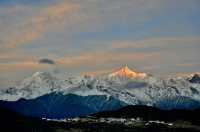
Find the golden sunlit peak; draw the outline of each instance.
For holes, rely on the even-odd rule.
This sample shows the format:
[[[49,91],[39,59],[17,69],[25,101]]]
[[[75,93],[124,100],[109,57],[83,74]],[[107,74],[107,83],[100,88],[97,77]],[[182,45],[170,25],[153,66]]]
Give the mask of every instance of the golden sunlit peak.
[[[133,71],[130,69],[129,68],[126,64],[125,66],[115,72],[114,72],[108,75],[111,77],[119,76],[120,77],[136,78],[142,78],[146,77],[146,73],[141,73]]]

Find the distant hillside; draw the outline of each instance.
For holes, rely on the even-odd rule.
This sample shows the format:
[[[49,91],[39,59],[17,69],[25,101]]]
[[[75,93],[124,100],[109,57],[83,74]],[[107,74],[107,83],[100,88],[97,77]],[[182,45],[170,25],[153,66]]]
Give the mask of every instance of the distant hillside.
[[[144,120],[154,120],[171,121],[175,121],[180,120],[189,121],[194,124],[200,125],[200,119],[199,117],[200,113],[200,109],[190,110],[177,109],[171,110],[162,110],[154,107],[146,106],[141,106],[138,105],[134,106],[127,106],[115,111],[106,111],[97,113],[92,115],[99,118],[100,117],[114,117],[121,118],[119,117],[128,118],[135,118],[139,117],[143,119]]]
[[[0,108],[0,131],[3,132],[24,132],[41,131],[46,131],[51,132],[48,126],[42,120],[35,118],[26,117],[22,115],[17,113],[4,108]]]
[[[27,99],[21,99],[17,101],[0,101],[0,107],[2,107],[7,108],[20,113],[27,116],[32,117],[44,118],[42,117],[54,119],[55,118],[61,118],[70,117],[83,116],[101,111],[110,110],[115,110],[121,108],[126,105],[126,104],[114,98],[103,95],[83,96],[79,96],[74,94],[70,94],[64,95],[60,93],[52,93],[37,98],[35,99],[25,100]]]

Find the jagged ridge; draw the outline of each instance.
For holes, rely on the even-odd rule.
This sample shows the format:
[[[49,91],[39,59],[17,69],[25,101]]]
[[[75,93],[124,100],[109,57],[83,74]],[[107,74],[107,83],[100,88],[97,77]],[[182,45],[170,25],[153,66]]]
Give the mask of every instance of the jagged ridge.
[[[22,98],[29,100],[33,100],[36,98],[47,95],[51,95],[51,93],[62,93],[63,96],[67,96],[71,94],[76,95],[81,97],[94,96],[104,96],[108,98],[113,98],[125,104],[134,105],[142,105],[155,106],[159,108],[166,109],[180,108],[191,109],[198,107],[200,103],[200,85],[197,81],[193,81],[196,75],[192,77],[187,78],[179,77],[159,78],[145,73],[145,77],[140,78],[132,76],[133,77],[128,77],[129,73],[133,73],[126,67],[118,70],[124,74],[115,74],[116,76],[114,77],[109,75],[114,75],[113,73],[110,74],[106,76],[97,76],[99,77],[88,76],[70,77],[62,80],[55,77],[52,74],[44,72],[39,72],[35,73],[32,77],[25,79],[20,85],[13,88],[8,89],[0,91],[0,100],[11,101],[16,101]],[[107,99],[103,101],[108,101]],[[120,72],[113,72],[118,73]],[[123,75],[124,77],[120,76]]]

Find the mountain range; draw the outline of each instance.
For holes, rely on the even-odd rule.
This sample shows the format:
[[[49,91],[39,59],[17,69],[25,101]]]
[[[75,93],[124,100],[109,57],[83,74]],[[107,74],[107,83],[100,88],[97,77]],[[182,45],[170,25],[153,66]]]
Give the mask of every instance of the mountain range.
[[[13,110],[25,115],[43,118],[58,118],[73,117],[95,113],[100,111],[113,110],[129,105],[138,105],[151,106],[163,109],[194,109],[200,107],[200,74],[194,74],[187,76],[178,76],[162,78],[145,73],[133,71],[126,66],[109,74],[98,76],[91,76],[87,75],[74,77],[60,78],[51,73],[45,72],[37,72],[30,77],[22,81],[19,85],[6,89],[0,89],[0,106]]]

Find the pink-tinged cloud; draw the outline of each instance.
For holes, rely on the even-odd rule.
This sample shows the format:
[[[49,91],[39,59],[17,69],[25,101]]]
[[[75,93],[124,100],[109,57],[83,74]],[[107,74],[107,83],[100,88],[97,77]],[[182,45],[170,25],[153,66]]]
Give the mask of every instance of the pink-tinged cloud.
[[[65,17],[70,16],[70,14],[75,12],[79,10],[79,5],[71,3],[64,1],[65,2],[60,2],[54,5],[49,6],[43,9],[37,14],[30,19],[18,32],[14,31],[14,34],[11,34],[8,39],[3,41],[1,45],[4,47],[9,48],[14,48],[21,45],[29,43],[40,38],[49,28],[54,27],[60,26],[60,25]]]
[[[184,37],[160,37],[148,38],[140,40],[135,40],[119,41],[115,41],[111,42],[111,48],[114,49],[120,49],[137,48],[135,49],[142,48],[159,47],[166,46],[166,45],[170,46],[177,45],[187,45],[193,43],[200,43],[200,38],[199,36],[195,36],[189,37],[191,36],[186,36]]]
[[[11,72],[22,71],[20,70],[29,71],[33,71],[45,69],[49,67],[51,67],[51,65],[43,64],[38,64],[37,62],[33,61],[26,61],[24,62],[5,63],[0,63],[0,71],[9,72],[7,73]]]
[[[198,62],[194,63],[180,63],[175,65],[178,67],[194,67],[197,66],[195,67],[200,66],[200,63]]]
[[[11,62],[11,63],[15,62],[19,62],[32,61],[37,61],[37,58],[33,55],[29,53],[29,54],[20,50],[12,50],[10,51],[0,52],[0,63],[2,63],[6,61],[7,62]]]
[[[58,60],[57,62],[59,65],[72,66],[78,66],[80,67],[84,65],[85,66],[93,64],[94,65],[102,64],[107,63],[107,64],[116,62],[121,63],[128,61],[143,61],[148,60],[152,58],[159,58],[159,54],[155,53],[122,53],[104,52],[98,52],[94,53],[82,54],[77,56],[65,57]]]
[[[106,70],[102,70],[88,71],[80,73],[80,74],[84,76],[85,75],[95,76],[99,75],[108,74],[113,72],[113,69],[104,69]]]

